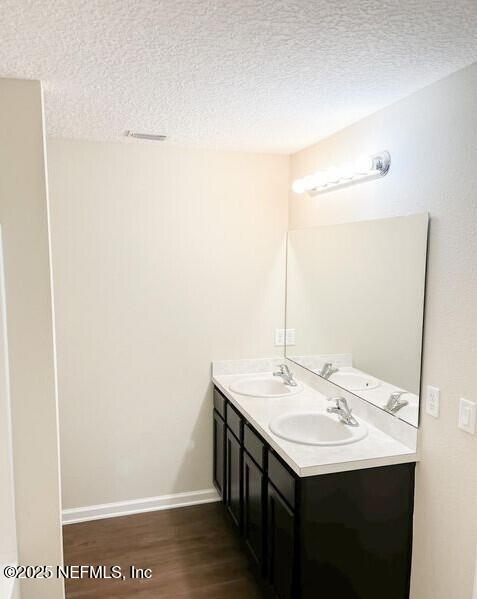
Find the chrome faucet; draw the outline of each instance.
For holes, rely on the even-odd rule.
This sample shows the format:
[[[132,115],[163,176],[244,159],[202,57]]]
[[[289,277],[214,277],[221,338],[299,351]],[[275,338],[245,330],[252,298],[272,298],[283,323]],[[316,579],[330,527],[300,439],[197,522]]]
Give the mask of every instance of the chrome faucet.
[[[392,392],[387,402],[384,406],[384,410],[392,414],[396,414],[400,409],[406,406],[409,402],[406,400],[401,399],[401,396],[408,392],[404,391],[400,391],[396,392]]]
[[[283,379],[284,384],[292,387],[297,386],[297,383],[292,372],[291,372],[289,368],[286,364],[282,364],[279,366],[279,370],[273,373],[273,376],[280,377]]]
[[[326,362],[321,369],[318,374],[324,378],[328,380],[332,375],[339,371],[339,367],[334,367],[332,363],[330,362]]]
[[[339,417],[341,422],[347,425],[352,426],[359,426],[359,424],[355,417],[352,415],[352,411],[347,402],[346,399],[340,396],[335,397],[331,397],[326,399],[329,401],[333,401],[337,404],[333,407],[327,408],[327,412],[337,414]]]

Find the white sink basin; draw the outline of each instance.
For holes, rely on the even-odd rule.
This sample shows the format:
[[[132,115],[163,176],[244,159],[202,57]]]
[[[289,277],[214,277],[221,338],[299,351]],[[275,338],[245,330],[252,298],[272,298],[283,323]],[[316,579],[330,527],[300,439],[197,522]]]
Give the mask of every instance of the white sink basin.
[[[231,384],[229,388],[232,392],[243,395],[248,396],[270,398],[282,397],[294,395],[302,391],[302,387],[300,383],[296,386],[285,385],[281,378],[275,377],[269,375],[267,376],[250,378],[239,380]]]
[[[338,385],[351,391],[363,391],[377,388],[380,384],[379,381],[367,375],[354,372],[345,372],[339,371],[331,376],[329,380],[337,385]]]
[[[297,443],[309,445],[320,445],[324,446],[337,445],[343,445],[357,442],[365,438],[368,432],[367,427],[361,420],[359,426],[355,427],[346,425],[339,421],[338,416],[320,412],[298,412],[294,413],[287,413],[277,417],[270,422],[269,427],[274,434],[284,439]]]

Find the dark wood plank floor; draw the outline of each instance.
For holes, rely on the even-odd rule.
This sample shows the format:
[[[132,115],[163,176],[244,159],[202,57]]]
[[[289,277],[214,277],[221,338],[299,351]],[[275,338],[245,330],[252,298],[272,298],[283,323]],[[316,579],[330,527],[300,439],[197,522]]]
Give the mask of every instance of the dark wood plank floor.
[[[203,505],[69,525],[63,528],[65,564],[120,566],[127,580],[106,580],[84,579],[66,581],[67,599],[137,598],[142,599],[182,598],[213,599],[257,599],[263,597],[250,569],[248,561],[221,503]],[[151,580],[129,580],[129,569],[131,565],[141,568],[152,568]]]

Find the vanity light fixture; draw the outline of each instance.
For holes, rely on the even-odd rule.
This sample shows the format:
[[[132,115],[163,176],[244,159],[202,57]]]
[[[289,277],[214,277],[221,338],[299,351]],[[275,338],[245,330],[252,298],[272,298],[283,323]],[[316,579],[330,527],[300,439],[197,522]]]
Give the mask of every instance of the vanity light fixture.
[[[316,172],[303,178],[295,180],[292,185],[292,190],[298,194],[307,193],[312,196],[356,183],[370,180],[387,175],[390,168],[391,160],[389,152],[383,151],[370,156],[366,155],[360,156],[355,162],[346,162],[337,167],[333,166],[326,170]]]

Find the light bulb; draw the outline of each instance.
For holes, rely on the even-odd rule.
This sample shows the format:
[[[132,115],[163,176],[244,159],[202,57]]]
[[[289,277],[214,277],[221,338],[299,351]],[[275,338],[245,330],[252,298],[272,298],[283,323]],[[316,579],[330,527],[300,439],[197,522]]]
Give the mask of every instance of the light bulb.
[[[364,175],[369,174],[369,172],[373,170],[373,161],[371,156],[365,155],[361,155],[356,161],[354,166],[355,172],[359,175]]]
[[[341,174],[338,168],[334,166],[331,166],[326,172],[326,179],[328,184],[335,184],[339,182],[341,175]]]
[[[292,187],[293,192],[300,194],[304,193],[306,190],[303,179],[298,179],[293,182]]]
[[[326,185],[326,175],[327,174],[322,171],[318,171],[314,173],[314,175],[315,183],[316,187],[322,187]]]
[[[352,161],[347,161],[340,166],[341,179],[344,180],[351,180],[353,177],[355,173],[355,167]]]
[[[316,181],[314,175],[310,175],[306,177],[305,177],[303,181],[304,181],[304,186],[306,191],[314,190],[312,189],[316,188]]]

